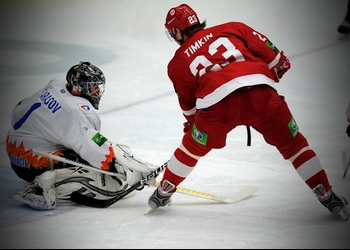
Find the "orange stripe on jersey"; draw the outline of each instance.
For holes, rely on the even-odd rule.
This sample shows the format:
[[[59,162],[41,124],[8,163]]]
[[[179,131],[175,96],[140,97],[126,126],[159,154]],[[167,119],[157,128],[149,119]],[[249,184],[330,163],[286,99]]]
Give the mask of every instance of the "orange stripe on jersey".
[[[109,153],[110,154],[106,155],[106,160],[101,162],[101,169],[107,171],[111,170],[110,169],[110,164],[113,160],[114,157],[115,159],[115,155],[112,147],[110,145],[109,149]]]
[[[39,159],[39,155],[33,154],[31,149],[26,150],[22,142],[18,147],[16,141],[12,143],[8,140],[10,139],[8,137],[6,143],[6,148],[7,152],[13,156],[24,159],[26,160],[29,166],[37,169],[41,169],[50,168],[50,162],[49,158],[45,157],[40,157]]]

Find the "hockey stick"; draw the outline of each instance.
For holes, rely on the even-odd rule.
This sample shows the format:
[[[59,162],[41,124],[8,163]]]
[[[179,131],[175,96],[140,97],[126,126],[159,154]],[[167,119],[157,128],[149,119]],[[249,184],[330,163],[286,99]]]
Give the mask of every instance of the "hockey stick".
[[[343,150],[342,155],[344,168],[343,177],[344,179],[346,175],[350,165],[350,156],[348,160],[347,159],[345,150]]]
[[[178,186],[176,189],[177,192],[180,193],[201,198],[203,198],[224,203],[235,203],[242,200],[247,198],[257,191],[258,188],[253,186],[246,186],[241,189],[235,193],[231,195],[226,197],[208,193],[203,192],[189,189]],[[153,186],[158,187],[160,183],[159,182],[155,182]]]

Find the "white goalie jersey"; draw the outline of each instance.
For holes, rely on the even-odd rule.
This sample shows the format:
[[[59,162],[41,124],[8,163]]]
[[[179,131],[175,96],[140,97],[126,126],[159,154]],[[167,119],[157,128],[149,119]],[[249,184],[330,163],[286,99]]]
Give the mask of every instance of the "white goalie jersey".
[[[89,101],[82,97],[74,96],[66,89],[64,81],[52,80],[49,84],[31,96],[18,103],[13,112],[12,119],[12,127],[9,131],[7,139],[7,149],[11,162],[22,167],[43,168],[49,168],[49,161],[32,153],[31,149],[35,149],[55,152],[62,149],[72,149],[82,158],[97,168],[108,171],[110,162],[114,156],[112,144],[109,140],[99,133],[101,126],[101,121],[96,110]]]
[[[114,144],[100,133],[101,121],[96,109],[87,99],[78,96],[74,96],[66,89],[65,82],[52,80],[48,85],[29,97],[18,103],[13,112],[12,119],[12,127],[8,132],[6,149],[11,163],[17,167],[40,170],[44,173],[39,175],[20,192],[13,197],[17,200],[26,203],[37,209],[53,209],[59,201],[70,200],[73,192],[99,200],[109,199],[133,185],[152,172],[156,166],[135,158],[127,145]],[[64,150],[73,150],[80,158],[89,163],[85,168],[73,166],[64,168],[60,167],[52,169],[51,159],[63,163],[65,159],[62,155]],[[38,186],[42,193],[35,193]],[[61,161],[56,159],[61,157]]]

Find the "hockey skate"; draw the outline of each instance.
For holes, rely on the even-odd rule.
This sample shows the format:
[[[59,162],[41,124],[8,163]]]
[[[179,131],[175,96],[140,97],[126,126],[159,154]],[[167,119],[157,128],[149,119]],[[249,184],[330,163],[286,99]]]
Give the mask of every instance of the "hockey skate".
[[[31,207],[35,209],[41,210],[45,210],[54,209],[56,206],[56,192],[54,186],[54,182],[56,178],[56,173],[52,171],[48,171],[36,177],[34,181],[26,185],[24,189],[12,197],[14,199],[20,202],[27,204]]]
[[[327,208],[330,212],[333,215],[343,220],[347,221],[349,217],[349,212],[346,206],[348,204],[347,200],[343,197],[339,197],[333,192],[331,187],[327,192],[325,189],[323,185],[319,183],[313,190],[321,204]]]
[[[154,192],[149,199],[148,203],[151,208],[154,209],[168,205],[171,205],[171,197],[175,192],[176,190],[175,185],[167,180],[165,180],[162,185],[163,186],[159,186]]]

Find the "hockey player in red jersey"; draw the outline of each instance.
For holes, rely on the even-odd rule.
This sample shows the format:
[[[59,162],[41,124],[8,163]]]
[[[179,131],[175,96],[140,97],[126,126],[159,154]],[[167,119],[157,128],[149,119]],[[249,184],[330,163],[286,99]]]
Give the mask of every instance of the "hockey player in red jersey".
[[[168,65],[168,75],[172,82],[181,108],[186,121],[184,125],[184,134],[181,144],[174,152],[169,161],[159,186],[150,197],[149,202],[150,207],[155,208],[169,204],[177,186],[191,173],[200,158],[205,156],[212,148],[223,148],[226,143],[227,134],[236,127],[242,125],[250,126],[263,135],[264,139],[270,144],[276,147],[285,159],[290,161],[300,176],[315,194],[318,199],[332,214],[345,220],[349,217],[346,199],[336,195],[333,191],[326,174],[315,152],[310,148],[307,139],[300,133],[296,122],[292,115],[284,98],[277,93],[275,86],[290,68],[291,64],[284,52],[279,50],[266,36],[243,23],[237,22],[224,23],[210,28],[206,28],[206,22],[201,22],[193,9],[184,3],[169,10],[166,17],[165,27],[171,37],[180,47]]]

